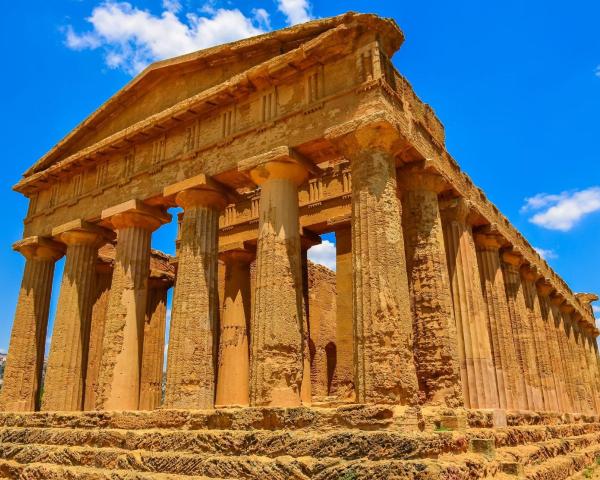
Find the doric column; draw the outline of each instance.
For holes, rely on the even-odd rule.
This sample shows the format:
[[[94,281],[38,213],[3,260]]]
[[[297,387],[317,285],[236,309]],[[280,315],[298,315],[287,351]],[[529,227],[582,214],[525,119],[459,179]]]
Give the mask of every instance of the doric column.
[[[174,293],[168,356],[165,406],[169,408],[192,408],[201,409],[214,408],[217,355],[218,321],[218,292],[217,279],[219,214],[227,204],[227,198],[221,186],[203,174],[166,188],[165,197],[175,197],[175,202],[185,210],[180,231],[176,287]]]
[[[113,233],[95,225],[78,220],[56,228],[52,231],[54,239],[66,245],[66,259],[54,326],[50,351],[47,363],[42,410],[49,411],[75,411],[83,409],[85,379],[88,354],[90,323],[94,299],[98,248],[113,237]]]
[[[301,389],[301,399],[302,405],[308,406],[312,404],[313,388],[313,384],[312,380],[313,376],[312,367],[314,363],[314,344],[311,340],[311,325],[309,293],[309,275],[308,250],[312,247],[321,243],[321,238],[317,235],[311,233],[305,229],[301,229],[301,236],[300,240],[301,246],[301,261],[302,281],[303,303],[303,332],[305,332],[303,339],[303,377]],[[313,346],[313,351],[311,351],[311,343]]]
[[[160,406],[162,398],[162,387],[164,356],[166,320],[167,314],[167,294],[173,283],[173,277],[157,272],[153,272],[150,277],[148,285],[148,296],[144,327],[140,385],[140,391],[139,410],[154,410]]]
[[[551,307],[555,322],[555,328],[558,328],[557,336],[559,344],[566,391],[569,398],[569,411],[574,413],[583,411],[577,388],[577,383],[576,378],[578,373],[575,369],[573,364],[571,351],[570,338],[572,335],[570,323],[565,313],[563,313],[564,298],[556,294],[551,294],[550,299]]]
[[[222,309],[220,327],[216,406],[249,406],[249,328],[251,311],[250,265],[255,256],[254,252],[239,248],[221,252],[221,258],[225,264],[224,294],[222,302]]]
[[[583,347],[587,363],[587,368],[589,375],[592,398],[593,411],[596,415],[600,410],[600,380],[597,362],[595,356],[595,351],[593,348],[593,343],[595,340],[591,328],[587,327],[587,328],[581,327]]]
[[[572,321],[572,328],[574,336],[574,352],[576,367],[581,378],[580,383],[580,389],[583,402],[583,409],[582,413],[588,414],[593,414],[595,410],[595,404],[593,390],[594,387],[592,382],[585,352],[583,333],[580,323],[581,315],[573,311],[569,313]]]
[[[552,377],[556,394],[556,408],[561,412],[567,412],[571,411],[565,381],[565,374],[563,370],[563,365],[559,340],[559,333],[558,328],[561,322],[554,317],[556,313],[553,308],[550,301],[550,295],[554,289],[549,280],[541,279],[536,284],[540,305],[543,325],[544,325],[543,337],[545,346],[548,350]]]
[[[359,403],[414,404],[418,401],[418,385],[413,354],[412,323],[403,234],[401,224],[402,212],[397,190],[396,167],[396,154],[402,147],[403,142],[393,125],[382,119],[369,124],[342,126],[332,138],[340,151],[350,162],[352,182],[352,216],[351,220],[352,242],[354,340],[355,382],[356,399]]]
[[[440,176],[430,172],[404,170],[399,173],[400,188],[403,192],[403,219],[408,271],[411,287],[411,294],[414,323],[414,355],[417,365],[417,373],[421,390],[428,404],[455,407],[463,405],[464,399],[462,390],[456,327],[453,311],[450,284],[443,232],[437,195],[447,186]]]
[[[572,376],[575,404],[578,413],[587,413],[589,409],[587,390],[583,369],[582,368],[580,355],[578,351],[578,342],[574,319],[571,317],[575,309],[570,305],[564,302],[560,307],[567,339],[567,355],[570,372]]]
[[[116,253],[111,288],[109,295],[103,345],[103,350],[98,382],[96,405],[97,410],[136,410],[139,406],[141,356],[150,266],[151,242],[151,233],[165,223],[170,221],[170,216],[161,210],[148,206],[137,200],[133,200],[101,212],[104,222],[110,223],[117,233]]]
[[[521,256],[511,251],[505,251],[502,255],[502,265],[509,309],[518,362],[522,375],[518,378],[522,381],[520,387],[526,394],[526,402],[520,407],[531,410],[543,410],[543,399],[539,375],[537,369],[536,355],[532,329],[526,304],[521,280],[520,267],[523,261]]]
[[[250,401],[252,405],[289,407],[300,405],[305,365],[307,338],[308,333],[305,328],[304,297],[298,205],[298,186],[307,179],[307,169],[293,158],[293,153],[285,146],[266,154],[246,160],[240,168],[248,170],[252,180],[261,187],[259,207],[259,221],[253,315],[251,323],[251,356]]]
[[[336,336],[337,358],[334,382],[335,389],[334,394],[339,398],[345,400],[355,400],[353,347],[354,339],[353,329],[352,272],[352,233],[350,227],[336,229]]]
[[[532,334],[533,343],[540,381],[543,405],[543,410],[556,412],[558,409],[556,389],[554,382],[549,353],[549,345],[543,320],[539,298],[536,286],[536,281],[542,277],[532,265],[525,265],[521,267],[521,278],[527,311]]]
[[[458,198],[445,202],[442,209],[445,242],[458,338],[459,354],[461,365],[461,376],[466,408],[499,408],[498,391],[492,357],[488,327],[489,320],[485,307],[473,234],[468,218],[471,213],[471,206],[466,200]]]
[[[40,237],[30,237],[16,243],[12,248],[21,253],[26,259],[25,267],[13,325],[4,376],[3,386],[0,396],[0,411],[33,411],[39,408],[39,394],[45,350],[47,324],[55,262],[64,255],[64,247],[54,241]]]
[[[498,388],[500,408],[512,409],[525,408],[525,392],[520,388],[520,382],[518,378],[522,376],[519,367],[514,342],[504,280],[502,273],[499,250],[506,243],[499,235],[489,231],[476,233],[475,239],[482,286],[489,323],[492,351]]]
[[[85,390],[84,399],[84,411],[90,411],[95,410],[98,379],[102,357],[102,348],[110,288],[112,280],[113,266],[113,262],[112,258],[104,258],[101,253],[96,265],[96,285],[90,325],[90,332],[88,345],[88,362],[86,372]]]

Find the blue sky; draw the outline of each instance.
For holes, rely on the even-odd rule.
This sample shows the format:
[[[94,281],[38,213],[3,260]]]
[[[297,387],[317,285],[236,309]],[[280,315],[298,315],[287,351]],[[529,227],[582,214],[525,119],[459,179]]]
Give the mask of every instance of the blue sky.
[[[378,1],[261,0],[224,2],[135,0],[125,3],[79,0],[8,2],[0,19],[0,47],[4,64],[0,78],[0,91],[4,92],[0,133],[3,174],[0,180],[0,200],[4,206],[4,225],[0,232],[0,303],[0,350],[6,350],[24,262],[20,255],[11,251],[10,245],[21,237],[26,201],[11,190],[23,171],[129,80],[133,74],[150,61],[296,23],[309,18],[332,16],[347,10],[370,12],[394,18],[406,34],[406,42],[394,58],[395,66],[409,79],[422,99],[432,105],[446,127],[447,147],[462,167],[536,247],[544,251],[550,263],[575,291],[600,292],[600,39],[598,32],[600,3],[593,0],[566,2],[530,0],[497,2],[432,0],[428,2]],[[172,253],[175,228],[168,226],[156,233],[153,246]],[[333,249],[325,246],[318,253],[320,261],[330,262]],[[62,264],[58,266],[54,296],[56,301]]]

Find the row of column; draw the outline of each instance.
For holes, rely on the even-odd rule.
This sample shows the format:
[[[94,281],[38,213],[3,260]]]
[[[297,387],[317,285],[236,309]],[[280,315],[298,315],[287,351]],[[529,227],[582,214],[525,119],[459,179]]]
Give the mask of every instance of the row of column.
[[[353,304],[339,306],[353,321],[338,322],[340,386],[359,403],[417,404],[597,413],[600,406],[600,366],[594,337],[583,331],[574,313],[543,279],[490,228],[474,228],[470,205],[462,199],[438,199],[447,186],[439,175],[421,168],[396,169],[395,153],[402,142],[392,129],[379,125],[358,128],[335,139],[339,151],[350,160],[352,175],[351,241],[344,239],[339,248],[353,280],[347,289]],[[165,406],[169,408],[210,408],[223,405],[295,406],[310,403],[308,319],[298,208],[298,187],[309,177],[306,167],[293,156],[281,152],[251,159],[246,169],[250,178],[261,187],[254,286],[250,281],[250,253],[235,247],[226,256],[226,288],[223,312],[219,319],[217,277],[219,214],[229,201],[229,193],[223,186],[202,175],[165,188],[164,196],[183,208],[168,357]],[[37,403],[52,273],[56,259],[67,255],[41,408],[45,410],[133,410],[157,406],[159,371],[155,360],[162,351],[160,330],[144,332],[150,306],[164,305],[164,297],[149,296],[150,234],[170,218],[163,211],[133,200],[103,212],[103,221],[117,233],[116,255],[108,293],[96,309],[105,309],[104,324],[91,327],[99,284],[95,272],[98,246],[111,238],[111,230],[80,222],[56,229],[53,240],[32,238],[15,246],[27,259],[0,403],[5,410],[33,410]],[[152,352],[150,363],[144,363],[144,351]]]

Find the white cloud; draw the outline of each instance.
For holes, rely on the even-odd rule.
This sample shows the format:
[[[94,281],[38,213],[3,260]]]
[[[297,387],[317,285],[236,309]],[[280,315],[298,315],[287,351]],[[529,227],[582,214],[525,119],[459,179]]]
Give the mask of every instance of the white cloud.
[[[558,258],[558,256],[555,251],[554,251],[550,249],[545,249],[537,247],[534,247],[534,249],[544,260],[554,259]]]
[[[133,75],[138,73],[154,61],[172,57],[264,33],[271,29],[269,13],[263,8],[254,8],[248,17],[237,8],[216,8],[210,2],[203,5],[199,10],[184,12],[180,0],[162,0],[163,11],[158,15],[144,9],[139,8],[126,1],[105,0],[94,8],[91,14],[86,20],[91,26],[90,30],[78,33],[69,24],[65,29],[65,43],[67,47],[77,51],[103,49],[106,66],[112,69],[120,68]],[[291,25],[311,20],[309,0],[278,0],[278,8],[286,17],[287,23]]]
[[[4,348],[0,348],[0,354],[5,355],[7,354],[7,350]]]
[[[600,211],[600,187],[589,187],[591,188],[575,191],[568,191],[557,194],[538,194],[525,200],[525,204],[522,209],[523,212],[534,212],[529,221],[537,225],[550,230],[569,231],[587,215],[595,212]]]
[[[592,305],[592,308],[595,313],[600,313],[600,306],[596,305]]]
[[[313,247],[308,250],[308,259],[315,263],[323,265],[334,271],[336,270],[336,248],[335,244],[325,239],[321,244]]]
[[[288,25],[293,25],[309,21],[312,17],[310,13],[310,3],[306,0],[278,0],[278,10],[286,16]]]
[[[86,19],[92,26],[92,30],[77,34],[71,26],[67,26],[65,43],[70,49],[79,50],[103,48],[105,55],[105,62],[109,68],[120,68],[131,74],[136,74],[153,61],[172,57],[213,46],[264,33],[269,25],[268,13],[263,9],[254,10],[254,17],[247,17],[239,9],[212,9],[200,15],[190,12],[183,15],[178,14],[182,4],[172,0],[164,0],[165,9],[159,16],[138,8],[127,2],[107,1],[94,8],[90,17]]]

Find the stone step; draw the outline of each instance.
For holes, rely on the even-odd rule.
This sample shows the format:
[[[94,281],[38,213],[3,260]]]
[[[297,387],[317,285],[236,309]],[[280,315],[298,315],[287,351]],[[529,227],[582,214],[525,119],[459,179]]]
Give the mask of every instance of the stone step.
[[[158,473],[140,472],[135,472],[127,470],[110,470],[85,467],[72,467],[40,463],[36,463],[22,464],[14,461],[4,460],[0,460],[0,478],[27,480],[31,479],[40,480],[157,480],[179,480],[182,476]],[[198,476],[194,480],[236,480],[231,478],[222,478]]]
[[[552,480],[569,478],[589,466],[594,464],[600,456],[600,445],[596,444],[584,449],[551,459],[539,465],[530,466],[525,468],[524,473],[525,478],[532,480]]]
[[[109,428],[131,430],[141,430],[159,428],[169,428],[183,430],[302,430],[306,429],[323,431],[337,429],[381,430],[406,426],[406,421],[416,428],[417,418],[415,410],[405,407],[350,405],[336,408],[283,408],[265,407],[210,410],[171,410],[104,412],[42,412],[20,413],[0,413],[0,426],[76,428]]]
[[[497,448],[531,444],[537,443],[557,438],[574,437],[588,434],[596,432],[600,432],[600,423],[578,423],[571,424],[548,426],[544,425],[536,426],[505,427],[494,429],[468,429],[466,433],[467,439],[476,438],[486,438],[493,439]]]
[[[216,478],[287,480],[323,480],[358,479],[385,480],[409,478],[419,480],[443,478],[484,478],[485,461],[473,461],[477,456],[471,455],[468,462],[461,460],[457,462],[428,459],[410,460],[373,460],[363,459],[347,461],[337,458],[316,459],[311,457],[294,458],[287,456],[272,458],[250,455],[239,456],[201,455],[169,452],[165,453],[126,450],[109,448],[70,447],[1,443],[0,448],[0,459],[26,465],[50,465],[71,468],[90,468],[98,470],[111,470],[147,473],[162,473],[173,475]]]
[[[533,444],[499,448],[496,451],[496,457],[499,461],[506,462],[517,462],[524,466],[534,465],[538,465],[556,457],[564,456],[570,453],[579,451],[594,445],[600,445],[600,434],[596,432],[590,434],[574,437],[557,438]]]
[[[324,458],[335,457],[350,460],[364,457],[373,460],[392,459],[435,458],[442,454],[466,452],[468,444],[463,434],[449,432],[430,433],[408,432],[369,432],[357,430],[323,433],[296,431],[285,432],[257,431],[219,431],[215,430],[195,431],[160,430],[83,429],[59,428],[6,428],[0,428],[0,443],[53,445],[58,446],[88,446],[98,448],[117,448],[125,450],[142,450],[150,452],[175,452],[232,456],[239,455],[257,455],[271,457],[283,456]]]

